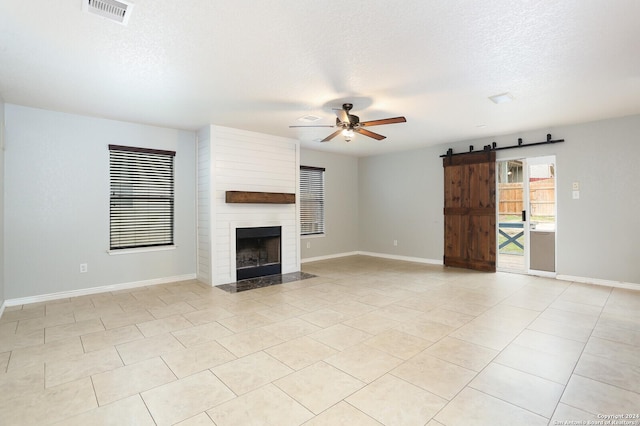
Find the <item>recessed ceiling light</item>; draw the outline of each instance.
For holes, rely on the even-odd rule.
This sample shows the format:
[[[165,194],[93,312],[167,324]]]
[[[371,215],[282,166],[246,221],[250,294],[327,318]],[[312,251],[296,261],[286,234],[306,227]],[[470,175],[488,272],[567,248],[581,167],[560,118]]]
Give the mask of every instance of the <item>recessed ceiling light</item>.
[[[508,92],[500,94],[497,95],[491,96],[490,95],[489,99],[496,104],[498,104],[510,102],[514,99],[513,95]]]
[[[310,123],[308,122],[313,122],[317,121],[321,119],[321,117],[313,115],[305,115],[305,116],[298,118],[297,121],[301,122],[305,122]]]

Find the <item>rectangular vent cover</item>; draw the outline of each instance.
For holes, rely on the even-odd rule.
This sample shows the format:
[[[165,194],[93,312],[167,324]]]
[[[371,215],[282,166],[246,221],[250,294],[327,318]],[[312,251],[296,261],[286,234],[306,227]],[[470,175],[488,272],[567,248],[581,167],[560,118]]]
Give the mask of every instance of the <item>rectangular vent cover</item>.
[[[121,1],[111,0],[84,0],[83,5],[83,9],[87,12],[93,13],[119,23],[126,26],[133,7],[132,3],[120,0]]]
[[[303,122],[313,122],[317,121],[321,119],[322,118],[314,115],[307,115],[299,118],[298,117],[298,121]]]

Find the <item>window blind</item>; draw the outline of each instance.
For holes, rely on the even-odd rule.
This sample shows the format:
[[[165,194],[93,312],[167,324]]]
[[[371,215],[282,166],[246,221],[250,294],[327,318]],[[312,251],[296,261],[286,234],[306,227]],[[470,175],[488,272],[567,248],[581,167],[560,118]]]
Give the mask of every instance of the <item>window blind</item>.
[[[301,235],[323,234],[325,231],[325,226],[324,207],[325,203],[324,196],[324,168],[300,166],[300,211]]]
[[[110,161],[110,250],[170,245],[174,244],[174,162],[175,152],[115,145],[109,145]]]

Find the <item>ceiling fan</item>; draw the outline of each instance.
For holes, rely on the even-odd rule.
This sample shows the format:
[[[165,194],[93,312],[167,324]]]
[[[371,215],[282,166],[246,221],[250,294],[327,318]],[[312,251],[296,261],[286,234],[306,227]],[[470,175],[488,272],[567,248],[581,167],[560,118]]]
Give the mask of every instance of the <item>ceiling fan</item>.
[[[379,140],[385,139],[387,137],[376,133],[372,132],[364,128],[365,127],[406,122],[405,116],[361,122],[358,116],[348,113],[353,108],[353,104],[349,103],[342,104],[342,109],[333,109],[337,116],[335,126],[331,125],[299,125],[289,126],[290,128],[303,127],[336,127],[340,128],[322,140],[321,142],[328,142],[342,132],[346,142],[350,141],[356,132],[357,133]]]

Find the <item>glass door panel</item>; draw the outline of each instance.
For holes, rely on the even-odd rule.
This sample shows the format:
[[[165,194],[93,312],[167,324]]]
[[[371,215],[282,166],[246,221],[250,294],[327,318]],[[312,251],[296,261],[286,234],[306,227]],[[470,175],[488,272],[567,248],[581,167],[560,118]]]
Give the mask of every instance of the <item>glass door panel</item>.
[[[555,273],[555,244],[556,222],[556,176],[555,157],[541,157],[526,159],[528,185],[529,189],[529,202],[530,260],[529,270]]]
[[[525,203],[525,170],[523,160],[498,161],[497,166],[498,232],[497,247],[498,245],[497,264],[498,269],[525,273],[528,269],[528,258],[526,254],[526,241],[527,233],[525,227],[526,218],[522,212],[526,210]]]

